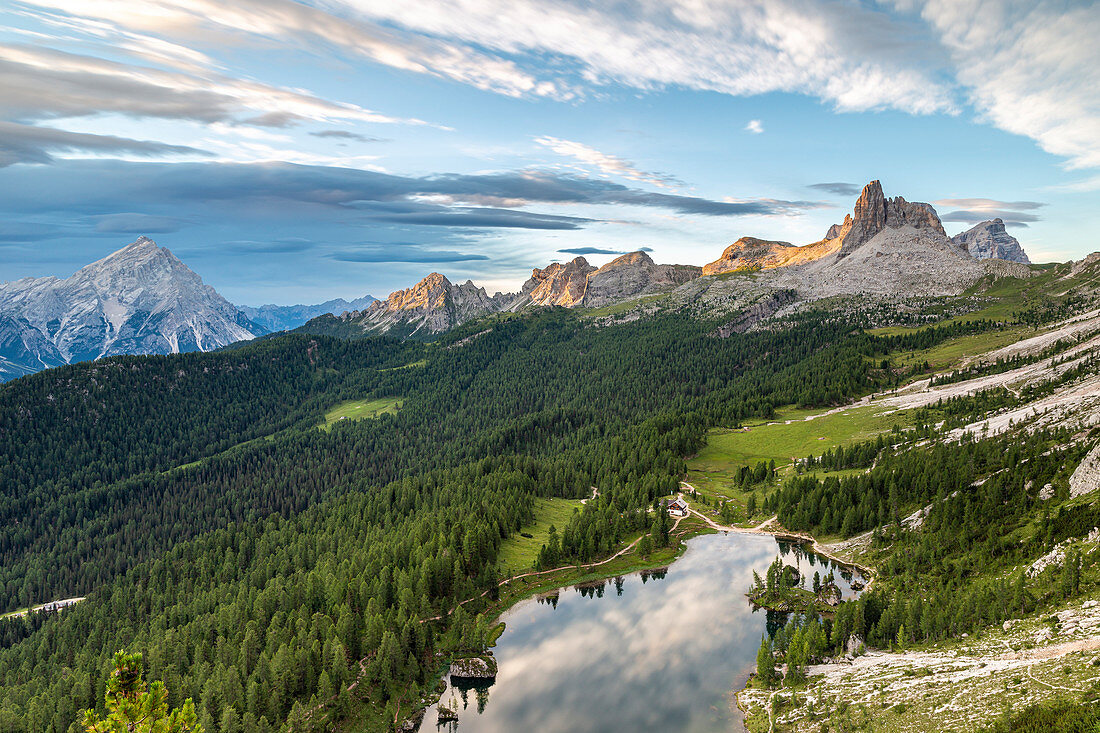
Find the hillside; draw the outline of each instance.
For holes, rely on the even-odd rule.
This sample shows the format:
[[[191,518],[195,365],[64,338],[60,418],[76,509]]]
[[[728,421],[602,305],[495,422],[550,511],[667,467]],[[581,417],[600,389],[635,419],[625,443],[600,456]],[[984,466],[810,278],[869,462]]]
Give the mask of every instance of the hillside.
[[[458,328],[432,342],[280,336],[221,353],[116,358],[34,374],[1,390],[8,518],[0,535],[3,605],[11,611],[52,599],[87,597],[59,615],[30,614],[0,623],[0,675],[6,695],[0,714],[10,730],[67,729],[70,712],[60,701],[95,704],[88,694],[119,642],[149,648],[150,675],[190,690],[225,684],[226,694],[206,697],[199,714],[214,730],[229,708],[262,729],[276,721],[319,720],[375,731],[435,686],[434,654],[481,647],[499,573],[537,557],[519,535],[522,527],[537,527],[551,497],[587,500],[564,518],[555,552],[579,564],[625,551],[618,563],[645,564],[633,539],[647,531],[646,513],[634,511],[675,490],[685,476],[699,490],[698,511],[755,524],[775,513],[784,526],[833,540],[832,551],[876,568],[875,592],[861,600],[868,648],[899,634],[876,614],[895,603],[916,604],[914,589],[980,599],[987,573],[1015,573],[1057,545],[1086,543],[1096,494],[1068,488],[1078,466],[1096,442],[1089,388],[1096,343],[1095,261],[1053,267],[1032,278],[992,280],[956,302],[929,298],[891,316],[838,306],[786,315],[774,312],[747,328],[715,333],[724,320],[663,311],[615,325],[582,309],[537,310]],[[901,561],[923,562],[922,533],[889,530],[894,515],[905,516],[932,503],[925,525],[944,537],[971,536],[990,569],[968,572],[969,554],[942,555],[951,575]],[[876,461],[864,449],[828,459],[845,481],[872,481],[870,489],[825,481],[818,487],[787,462],[837,446],[858,446],[898,423],[903,431]],[[998,525],[1026,540],[1013,552],[945,518],[983,511],[990,492],[1029,484]],[[1031,602],[1002,611],[1026,619],[1078,605],[1096,589],[1089,570],[1067,595],[1051,596],[1048,576],[1025,581]],[[766,430],[803,429],[801,438],[762,437],[756,444],[699,453],[712,429],[738,439]],[[772,451],[781,476],[731,493],[720,476],[742,476]],[[958,625],[930,631],[957,639],[1011,619],[969,615]],[[706,454],[712,483],[700,481],[684,456]],[[1056,422],[1046,406],[1028,419],[1028,407],[1053,404],[1073,394]],[[896,496],[844,504],[896,482]],[[372,406],[370,419],[337,419],[363,405]],[[903,648],[931,643],[911,627]],[[73,676],[54,674],[69,656],[78,659]],[[802,419],[820,413],[839,416],[829,423]],[[786,704],[782,714],[796,717],[806,706]],[[817,426],[838,440],[819,444]],[[858,538],[881,536],[862,549]],[[969,442],[950,437],[967,429]]]

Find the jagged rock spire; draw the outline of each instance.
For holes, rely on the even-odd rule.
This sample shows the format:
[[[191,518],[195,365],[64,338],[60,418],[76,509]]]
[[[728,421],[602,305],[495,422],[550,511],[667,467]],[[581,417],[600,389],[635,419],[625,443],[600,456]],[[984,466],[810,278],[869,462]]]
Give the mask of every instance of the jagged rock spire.
[[[841,225],[831,227],[825,239],[841,239],[839,257],[843,257],[872,238],[886,228],[897,228],[908,225],[918,229],[931,229],[946,237],[942,224],[934,208],[928,203],[908,202],[901,196],[889,199],[884,196],[880,181],[872,180],[864,188],[855,205],[853,214],[847,216]]]

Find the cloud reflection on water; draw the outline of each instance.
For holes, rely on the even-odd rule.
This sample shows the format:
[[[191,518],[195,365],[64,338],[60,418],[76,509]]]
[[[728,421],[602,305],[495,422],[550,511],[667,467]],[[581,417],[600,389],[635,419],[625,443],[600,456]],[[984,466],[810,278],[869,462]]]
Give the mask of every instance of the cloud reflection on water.
[[[610,580],[601,596],[583,596],[578,589],[563,589],[556,607],[531,599],[516,606],[503,617],[508,625],[495,650],[500,670],[482,714],[473,703],[460,713],[459,733],[500,733],[537,730],[541,733],[583,733],[587,731],[644,730],[702,733],[730,729],[737,716],[728,695],[752,666],[767,615],[751,609],[744,595],[751,583],[753,570],[763,574],[779,551],[775,539],[764,536],[731,534],[702,536],[691,540],[685,556],[672,565],[663,579],[651,578],[644,584],[639,574],[624,577],[621,596]],[[824,575],[830,567],[819,558],[813,563],[788,552],[783,559],[811,577],[816,569]],[[436,726],[435,708],[430,708],[421,729],[426,733]]]

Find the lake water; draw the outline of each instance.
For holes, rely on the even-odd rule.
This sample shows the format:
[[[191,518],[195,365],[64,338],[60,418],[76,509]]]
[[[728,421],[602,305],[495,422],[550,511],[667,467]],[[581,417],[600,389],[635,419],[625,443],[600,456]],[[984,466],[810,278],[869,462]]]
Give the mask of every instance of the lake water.
[[[631,574],[588,588],[563,587],[555,599],[531,599],[518,604],[501,616],[507,626],[493,651],[499,667],[494,685],[463,691],[448,688],[441,699],[458,701],[459,721],[438,726],[436,706],[430,706],[419,730],[426,733],[437,729],[465,733],[576,733],[617,731],[704,732],[742,730],[734,696],[753,669],[761,635],[785,623],[786,616],[752,608],[745,596],[756,570],[763,577],[774,558],[782,553],[786,564],[798,566],[810,585],[815,570],[824,575],[832,568],[846,599],[853,596],[847,577],[827,560],[769,536],[731,533],[699,536],[688,541],[686,553],[664,572]]]

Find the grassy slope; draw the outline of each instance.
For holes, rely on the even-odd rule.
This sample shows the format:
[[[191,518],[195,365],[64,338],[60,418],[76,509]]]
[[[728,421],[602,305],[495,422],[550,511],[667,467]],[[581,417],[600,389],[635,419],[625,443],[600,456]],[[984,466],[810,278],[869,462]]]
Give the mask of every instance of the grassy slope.
[[[743,466],[754,466],[761,461],[775,460],[777,468],[789,468],[793,458],[803,458],[810,454],[819,455],[839,445],[848,446],[889,430],[896,424],[905,422],[904,416],[897,413],[889,414],[875,406],[856,407],[807,420],[810,416],[821,415],[823,411],[787,409],[779,410],[774,420],[745,424],[746,430],[717,429],[710,432],[707,444],[688,464],[688,481],[707,496],[732,498],[739,506],[743,507],[748,495],[733,487],[737,471]]]
[[[566,526],[575,509],[582,505],[580,500],[559,499],[544,499],[540,498],[536,500],[534,525],[521,528],[521,533],[530,534],[530,538],[524,537],[517,533],[502,543],[498,559],[501,575],[506,577],[534,567],[540,548],[547,542],[550,525],[555,526],[559,532]]]
[[[968,335],[947,341],[929,349],[900,353],[890,356],[894,368],[907,369],[914,365],[927,361],[933,370],[939,371],[958,366],[964,358],[977,354],[985,353],[1034,335],[1036,331],[1027,327],[1017,326],[1003,329],[998,331]]]
[[[629,311],[641,306],[651,304],[667,298],[668,293],[659,293],[654,295],[644,296],[611,304],[606,306],[584,309],[582,313],[584,317],[598,317],[621,314]]]
[[[374,419],[384,414],[394,414],[401,408],[403,400],[399,398],[388,397],[370,400],[350,400],[336,405],[325,414],[322,429],[329,430],[337,421],[346,420]]]

